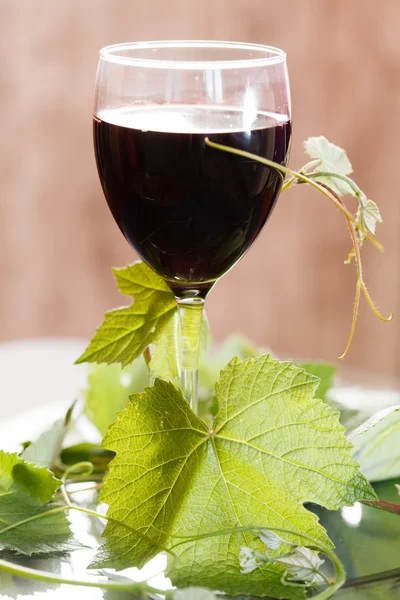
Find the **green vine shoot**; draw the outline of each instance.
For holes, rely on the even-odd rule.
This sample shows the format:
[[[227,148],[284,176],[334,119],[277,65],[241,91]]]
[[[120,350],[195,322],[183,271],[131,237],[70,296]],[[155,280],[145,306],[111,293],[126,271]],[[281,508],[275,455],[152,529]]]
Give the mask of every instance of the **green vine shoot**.
[[[376,316],[384,322],[390,322],[394,315],[393,311],[387,318],[383,316],[374,303],[364,283],[361,255],[361,247],[363,242],[367,240],[374,244],[382,252],[383,248],[375,236],[376,223],[382,223],[382,219],[377,205],[365,195],[357,185],[348,175],[353,170],[344,151],[321,136],[317,138],[309,138],[304,145],[307,153],[314,159],[297,172],[272,161],[238,149],[218,144],[206,138],[205,143],[212,148],[250,159],[275,169],[289,178],[282,186],[283,192],[295,184],[306,183],[324,195],[342,212],[345,217],[352,241],[352,248],[345,262],[349,265],[353,256],[357,269],[357,279],[352,321],[348,340],[345,350],[338,358],[341,360],[345,358],[351,346],[355,331],[358,313],[361,291],[364,295],[368,304]],[[343,195],[350,195],[358,199],[358,208],[355,216],[349,212],[341,197]],[[341,168],[343,172],[336,172],[325,170],[325,158],[327,154],[332,161],[332,155]],[[346,185],[337,186],[338,181]]]

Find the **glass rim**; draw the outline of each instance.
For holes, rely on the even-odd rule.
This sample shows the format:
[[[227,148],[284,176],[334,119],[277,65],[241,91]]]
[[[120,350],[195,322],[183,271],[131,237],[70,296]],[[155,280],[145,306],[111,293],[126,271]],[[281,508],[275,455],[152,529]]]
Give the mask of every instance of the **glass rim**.
[[[99,52],[100,58],[108,62],[132,66],[150,68],[187,70],[226,69],[232,69],[258,67],[282,63],[286,62],[286,53],[277,47],[259,44],[238,42],[211,40],[166,40],[162,41],[130,42],[110,45],[101,48]],[[179,60],[144,58],[138,58],[118,55],[118,51],[166,48],[207,48],[207,47],[258,51],[267,55],[256,58],[237,58],[230,60]]]

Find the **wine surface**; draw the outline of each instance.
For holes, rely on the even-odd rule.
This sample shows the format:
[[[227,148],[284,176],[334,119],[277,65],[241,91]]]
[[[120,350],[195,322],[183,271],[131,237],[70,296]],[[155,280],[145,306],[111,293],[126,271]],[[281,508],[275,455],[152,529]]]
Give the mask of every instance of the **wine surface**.
[[[146,263],[171,283],[184,288],[215,281],[234,265],[250,247],[266,222],[274,206],[282,184],[282,176],[276,171],[253,161],[208,147],[205,142],[206,135],[215,142],[247,151],[286,165],[290,145],[291,125],[287,117],[268,113],[247,114],[243,111],[226,107],[157,105],[153,108],[135,108],[104,111],[94,117],[94,144],[98,170],[104,193],[114,218],[129,243]]]

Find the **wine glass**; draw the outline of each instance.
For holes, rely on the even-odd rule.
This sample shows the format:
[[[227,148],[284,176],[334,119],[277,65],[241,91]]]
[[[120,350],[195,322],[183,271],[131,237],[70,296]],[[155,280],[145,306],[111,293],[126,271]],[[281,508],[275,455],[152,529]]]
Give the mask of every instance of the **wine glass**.
[[[114,218],[129,244],[150,268],[163,277],[176,297],[180,320],[181,388],[193,409],[197,412],[197,386],[200,331],[204,301],[213,284],[238,262],[259,235],[271,212],[279,194],[283,179],[280,173],[261,164],[208,146],[205,139],[253,153],[285,165],[288,158],[291,134],[290,95],[285,53],[277,48],[253,44],[212,41],[159,41],[118,44],[101,49],[96,81],[93,125],[96,160],[103,191]]]

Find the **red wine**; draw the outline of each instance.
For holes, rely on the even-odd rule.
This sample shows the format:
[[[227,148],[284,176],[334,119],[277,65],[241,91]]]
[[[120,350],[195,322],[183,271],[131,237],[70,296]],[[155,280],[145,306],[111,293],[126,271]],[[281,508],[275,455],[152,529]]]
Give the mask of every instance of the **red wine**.
[[[257,237],[272,211],[283,182],[281,174],[253,161],[208,147],[205,142],[205,136],[218,143],[248,151],[286,165],[289,150],[291,129],[289,118],[266,113],[249,115],[242,111],[228,108],[197,106],[161,105],[154,108],[138,108],[104,111],[94,118],[94,143],[98,170],[104,193],[115,220],[129,243],[146,263],[169,282],[172,288],[208,288],[240,259]]]

